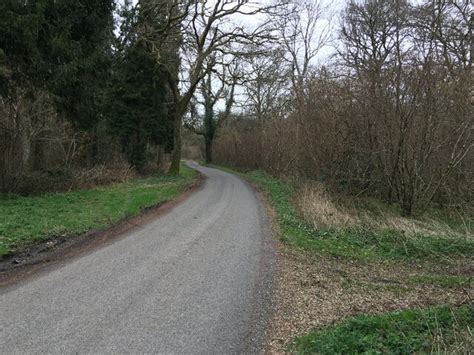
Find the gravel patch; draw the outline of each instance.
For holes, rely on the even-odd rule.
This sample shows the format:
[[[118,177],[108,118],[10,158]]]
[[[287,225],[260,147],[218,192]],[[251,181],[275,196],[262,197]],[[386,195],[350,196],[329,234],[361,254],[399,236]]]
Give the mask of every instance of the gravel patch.
[[[280,244],[278,259],[278,268],[274,283],[273,300],[274,310],[264,352],[269,353],[283,353],[293,338],[305,334],[314,328],[318,329],[335,323],[347,317],[359,314],[372,314],[439,304],[461,304],[473,299],[474,293],[472,282],[458,287],[446,288],[436,285],[412,283],[412,278],[427,272],[427,265],[390,265],[369,263],[365,264],[336,259],[324,256],[310,255],[302,251],[290,249]],[[472,275],[472,264],[467,263],[455,265],[450,265],[445,271],[455,272]]]

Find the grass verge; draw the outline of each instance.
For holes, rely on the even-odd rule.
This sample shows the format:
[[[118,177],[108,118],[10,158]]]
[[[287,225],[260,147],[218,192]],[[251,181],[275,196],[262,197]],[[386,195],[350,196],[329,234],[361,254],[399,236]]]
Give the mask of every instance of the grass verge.
[[[76,235],[93,229],[104,228],[122,219],[139,214],[144,209],[172,199],[191,185],[196,173],[186,166],[182,166],[180,176],[159,176],[142,179],[137,179],[122,183],[85,190],[81,190],[64,193],[51,193],[39,196],[29,197],[23,197],[14,195],[0,196],[0,258],[22,250],[36,242],[59,236]]]
[[[473,342],[474,310],[472,306],[465,305],[460,307],[454,307],[446,306],[415,310],[408,310],[378,315],[363,315],[348,319],[335,326],[312,332],[305,336],[296,338],[290,348],[295,353],[341,354],[350,353],[380,353],[401,354],[424,353],[442,353],[446,352],[467,353],[472,350]]]

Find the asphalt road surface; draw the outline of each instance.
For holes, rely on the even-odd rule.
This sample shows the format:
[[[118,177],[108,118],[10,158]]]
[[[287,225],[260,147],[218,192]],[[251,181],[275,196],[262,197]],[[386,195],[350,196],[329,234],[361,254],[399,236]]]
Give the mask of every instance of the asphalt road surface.
[[[25,353],[248,353],[256,352],[263,339],[269,306],[269,298],[274,261],[269,225],[259,198],[250,186],[232,174],[190,163],[208,177],[205,185],[186,200],[158,219],[135,230],[109,244],[20,283],[0,289],[0,352],[4,354]]]

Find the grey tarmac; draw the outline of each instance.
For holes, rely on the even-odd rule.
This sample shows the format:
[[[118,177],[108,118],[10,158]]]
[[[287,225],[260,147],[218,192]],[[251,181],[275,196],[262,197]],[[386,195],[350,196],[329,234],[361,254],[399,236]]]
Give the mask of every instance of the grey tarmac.
[[[0,352],[4,354],[21,353],[118,353],[211,354],[256,353],[263,342],[270,308],[272,277],[275,267],[275,255],[270,228],[263,205],[254,189],[235,175],[189,162],[191,166],[203,173],[207,178],[203,187],[170,211],[152,222],[137,228],[113,242],[14,285],[0,289]]]

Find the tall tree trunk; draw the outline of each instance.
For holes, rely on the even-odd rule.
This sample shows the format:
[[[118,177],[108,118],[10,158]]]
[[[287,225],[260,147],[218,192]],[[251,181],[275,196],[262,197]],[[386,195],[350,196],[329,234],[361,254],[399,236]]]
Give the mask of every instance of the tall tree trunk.
[[[209,164],[213,162],[212,151],[213,140],[211,139],[206,139],[205,144],[205,160],[206,164]]]
[[[174,147],[171,160],[171,164],[169,169],[168,174],[173,175],[179,175],[180,170],[181,154],[182,142],[181,137],[181,133],[182,117],[181,110],[177,110],[174,121]]]

